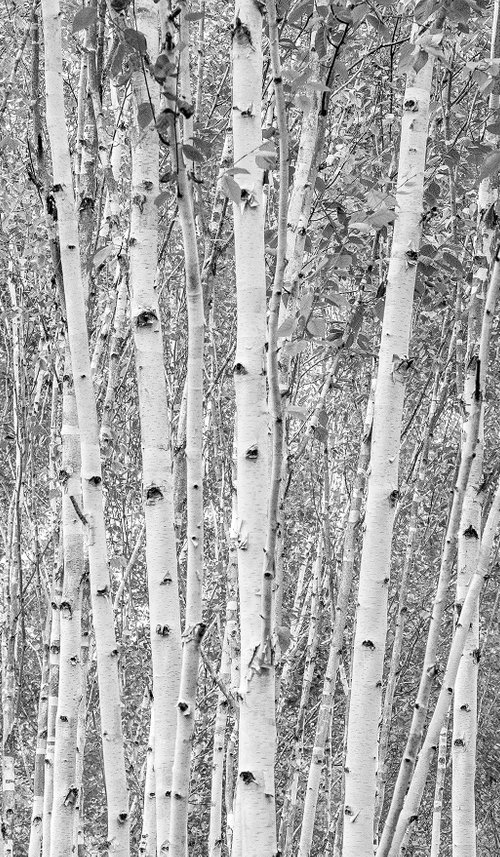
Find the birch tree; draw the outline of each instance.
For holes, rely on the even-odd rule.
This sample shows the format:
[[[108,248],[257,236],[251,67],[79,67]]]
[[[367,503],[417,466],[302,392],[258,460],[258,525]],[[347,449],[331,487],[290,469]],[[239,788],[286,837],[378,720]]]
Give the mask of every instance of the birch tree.
[[[354,645],[345,774],[344,840],[343,857],[371,857],[373,850],[374,807],[378,727],[381,703],[382,674],[386,632],[387,601],[393,521],[399,495],[398,472],[401,424],[405,386],[412,363],[409,352],[413,294],[421,228],[423,185],[433,58],[416,38],[415,54],[424,64],[416,71],[410,71],[404,95],[399,167],[396,194],[397,215],[395,221],[379,354],[371,445],[371,453]],[[440,36],[431,36],[437,44]]]
[[[262,14],[258,5],[250,1],[236,5],[232,37],[233,63],[233,134],[235,163],[249,172],[239,179],[240,202],[233,204],[237,300],[237,345],[234,372],[236,402],[238,545],[238,564],[241,634],[241,673],[237,788],[232,852],[235,857],[248,857],[276,853],[274,776],[275,730],[274,699],[274,671],[269,647],[261,654],[261,620],[262,554],[265,542],[267,521],[268,439],[265,374],[266,308],[264,253],[264,216],[262,192],[263,171],[256,163],[255,154],[262,143],[261,121],[262,61]]]

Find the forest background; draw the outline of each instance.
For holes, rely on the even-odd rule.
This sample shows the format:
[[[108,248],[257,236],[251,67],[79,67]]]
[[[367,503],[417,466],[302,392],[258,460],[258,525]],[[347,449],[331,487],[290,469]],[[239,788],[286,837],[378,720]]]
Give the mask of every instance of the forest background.
[[[223,2],[148,0],[2,2],[0,122],[1,409],[2,737],[2,855],[183,855],[382,857],[399,855],[498,855],[498,524],[499,512],[498,210],[500,34],[497,3],[475,0],[322,3],[305,0]]]

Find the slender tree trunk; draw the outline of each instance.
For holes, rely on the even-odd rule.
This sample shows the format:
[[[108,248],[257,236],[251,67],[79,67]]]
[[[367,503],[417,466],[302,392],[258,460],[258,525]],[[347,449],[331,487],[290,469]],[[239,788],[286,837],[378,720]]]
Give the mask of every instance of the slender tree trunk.
[[[452,844],[454,857],[476,857],[475,773],[476,769],[477,717],[477,689],[479,666],[479,601],[472,619],[457,675],[453,703],[452,769]],[[468,586],[478,564],[484,495],[482,487],[484,442],[483,416],[485,407],[482,402],[479,434],[463,505],[458,538],[457,580],[455,610],[459,617]],[[473,411],[479,373],[483,378],[478,382],[483,391],[486,366],[478,359],[481,340],[481,314],[484,298],[484,281],[474,275],[471,289],[462,399],[466,415],[466,430]],[[498,201],[498,190],[488,177],[480,183],[478,198],[480,235],[476,255],[483,271],[485,264],[491,270],[494,260],[494,232],[488,224],[487,211]],[[499,4],[496,0],[494,9],[490,59],[495,61],[500,54]],[[492,113],[498,108],[498,83],[490,98],[489,106]],[[493,314],[497,294],[492,295],[490,290],[488,297]]]
[[[47,725],[47,744],[45,760],[45,772],[43,818],[42,851],[43,857],[50,857],[50,835],[54,788],[54,756],[56,721],[58,702],[59,668],[60,652],[60,614],[59,607],[61,598],[62,578],[62,561],[60,568],[58,559],[55,569],[51,601],[51,626],[49,650],[49,687]]]
[[[418,813],[431,761],[437,748],[441,729],[445,721],[454,687],[457,673],[469,629],[469,625],[473,617],[485,577],[489,569],[493,543],[498,527],[500,516],[500,482],[497,487],[491,508],[484,528],[478,566],[470,582],[457,625],[444,674],[441,688],[417,762],[408,792],[397,825],[389,852],[389,857],[398,857],[403,839],[409,826],[418,820]]]
[[[447,763],[448,718],[448,715],[441,730],[439,740],[437,769],[433,808],[432,823],[432,832],[430,857],[439,857],[441,841],[441,825],[445,779]]]
[[[183,240],[188,324],[188,343],[186,393],[186,482],[187,504],[187,562],[185,627],[183,633],[182,663],[177,715],[176,736],[172,777],[172,793],[174,798],[171,811],[169,853],[173,857],[185,857],[187,842],[188,801],[200,647],[205,629],[202,616],[204,527],[203,482],[203,382],[204,360],[204,323],[203,300],[194,212],[192,182],[185,163],[177,114],[170,112],[168,121],[172,162],[177,182],[177,204]],[[189,46],[185,42],[179,52],[173,18],[163,20],[164,59],[173,68],[177,68],[186,87],[190,89],[182,53],[189,55]],[[176,103],[183,114],[189,114],[192,108],[181,105],[171,88],[175,77],[167,76],[164,85],[164,94]],[[190,133],[188,121],[184,127],[185,135]],[[184,33],[188,29],[184,18]],[[181,14],[185,11],[182,3]]]
[[[155,737],[154,708],[152,702],[151,707],[149,736],[147,752],[146,767],[146,772],[144,792],[143,819],[141,837],[139,847],[139,853],[140,857],[156,857],[157,853],[157,813],[155,763]]]
[[[67,352],[65,362],[63,396],[62,447],[62,463],[60,475],[62,490],[63,583],[60,607],[60,656],[58,702],[55,733],[54,764],[54,786],[51,828],[51,857],[66,857],[74,851],[78,797],[78,788],[76,784],[76,768],[78,712],[81,695],[81,589],[84,573],[83,531],[81,517],[81,470],[79,432],[69,354]]]
[[[408,593],[410,578],[414,562],[415,546],[417,538],[419,521],[421,514],[421,502],[423,490],[428,473],[427,468],[429,453],[435,425],[449,394],[448,384],[444,386],[438,399],[438,388],[442,366],[437,370],[428,418],[424,433],[411,505],[405,553],[399,589],[399,597],[397,617],[389,671],[387,678],[379,740],[376,801],[375,806],[375,831],[378,838],[378,828],[383,807],[388,766],[387,751],[391,728],[393,704],[404,641],[404,631],[406,622]]]
[[[108,813],[108,839],[113,845],[116,857],[129,857],[129,815],[121,716],[118,670],[118,650],[114,632],[103,508],[102,483],[97,416],[91,374],[79,245],[78,227],[73,190],[70,156],[64,106],[61,30],[61,13],[58,0],[44,0],[42,4],[45,42],[46,114],[52,157],[54,184],[52,188],[53,203],[56,208],[65,296],[69,343],[81,439],[83,514],[88,541],[93,619],[96,643],[103,753]]]
[[[34,771],[34,790],[28,853],[28,857],[40,857],[42,845],[45,772],[46,748],[47,744],[49,671],[50,611],[49,611],[44,634],[42,671],[37,722],[37,738]]]
[[[276,853],[274,770],[275,751],[274,668],[270,657],[266,660],[258,656],[262,635],[261,619],[262,557],[267,530],[268,436],[265,375],[266,307],[266,289],[264,251],[264,211],[262,193],[263,172],[255,163],[255,153],[261,144],[262,38],[262,18],[260,7],[251,0],[236,3],[233,33],[233,133],[235,162],[249,172],[240,180],[242,202],[234,207],[235,251],[237,299],[237,346],[235,367],[238,504],[238,562],[241,632],[241,668],[238,772],[232,857],[270,857]]]
[[[132,140],[131,237],[129,245],[131,306],[132,326],[135,344],[141,430],[143,473],[143,501],[146,529],[146,549],[153,672],[153,691],[155,722],[154,768],[155,772],[157,855],[165,854],[168,849],[171,810],[172,776],[176,728],[176,704],[179,691],[181,651],[176,546],[174,523],[169,414],[164,369],[163,339],[156,285],[158,228],[158,209],[154,201],[159,191],[159,143],[157,129],[151,123],[147,128],[134,127]],[[158,10],[152,0],[146,0],[136,9],[137,29],[144,34],[152,58],[156,55],[158,43]],[[147,82],[145,69],[141,68],[133,76],[133,104],[137,116],[142,106],[151,102],[156,109],[159,101],[156,84]]]
[[[359,523],[361,507],[370,455],[373,414],[373,395],[374,389],[373,384],[369,397],[355,480],[353,488],[348,520],[344,537],[341,576],[335,611],[335,616],[317,723],[308,775],[303,812],[301,832],[298,855],[302,857],[309,857],[312,844],[318,797],[324,765],[326,744],[329,734],[337,676],[343,646],[349,599],[351,590],[354,565],[356,541],[356,533]]]

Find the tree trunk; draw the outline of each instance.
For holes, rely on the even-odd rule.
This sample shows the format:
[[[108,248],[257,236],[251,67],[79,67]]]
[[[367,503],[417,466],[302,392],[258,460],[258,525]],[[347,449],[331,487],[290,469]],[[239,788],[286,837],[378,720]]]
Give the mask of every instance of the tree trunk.
[[[122,729],[118,669],[118,651],[114,629],[103,508],[102,483],[97,415],[91,374],[80,256],[78,231],[67,129],[65,120],[61,34],[61,12],[58,0],[44,0],[42,5],[45,37],[46,117],[52,156],[54,184],[52,188],[53,204],[56,209],[65,297],[69,342],[81,440],[83,511],[88,542],[93,619],[96,643],[102,738],[108,817],[108,839],[113,845],[116,857],[129,857],[129,827],[128,798]]]
[[[60,656],[58,702],[55,731],[54,766],[54,786],[51,828],[51,857],[67,857],[75,848],[76,815],[79,802],[76,768],[78,711],[82,693],[81,648],[81,588],[84,575],[84,562],[81,502],[81,470],[79,432],[69,354],[67,352],[65,362],[63,395],[62,460],[60,476],[62,495],[63,585],[60,606]]]
[[[267,488],[269,477],[268,431],[265,382],[266,290],[264,251],[264,211],[262,191],[263,172],[255,163],[255,153],[261,144],[262,38],[262,18],[260,7],[252,0],[236,3],[233,36],[233,131],[235,163],[249,172],[240,179],[241,202],[234,205],[235,254],[237,299],[237,346],[234,373],[236,400],[237,472],[238,492],[238,563],[241,633],[241,669],[238,772],[232,857],[272,857],[276,852],[274,773],[275,746],[274,667],[270,656],[259,657],[262,634],[261,617],[262,560],[267,528]]]
[[[136,123],[132,139],[131,238],[129,245],[132,330],[134,335],[141,429],[143,476],[143,501],[146,529],[146,552],[153,673],[153,691],[155,722],[155,741],[154,758],[158,855],[165,854],[168,848],[171,809],[172,777],[176,727],[176,704],[179,691],[181,658],[180,625],[174,516],[169,414],[164,368],[163,339],[156,285],[158,229],[158,209],[154,202],[159,190],[159,149],[158,132],[152,123],[143,129]],[[152,0],[145,0],[137,9],[137,29],[144,34],[152,57],[156,56],[158,41],[158,10]],[[156,85],[147,81],[144,68],[133,74],[133,102],[135,115],[151,99],[156,110],[159,100]]]

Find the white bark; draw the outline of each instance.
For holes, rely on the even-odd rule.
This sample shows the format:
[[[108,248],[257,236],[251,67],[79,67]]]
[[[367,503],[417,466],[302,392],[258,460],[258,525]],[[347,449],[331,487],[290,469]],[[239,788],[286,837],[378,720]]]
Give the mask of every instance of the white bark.
[[[382,676],[387,626],[387,601],[394,516],[399,493],[398,476],[401,425],[405,387],[410,365],[408,361],[414,285],[420,240],[424,173],[430,91],[434,61],[430,55],[419,73],[410,73],[404,95],[399,167],[396,196],[396,211],[383,324],[382,328],[373,422],[371,464],[368,488],[354,645],[345,773],[344,857],[373,857],[373,848],[378,729],[381,709]]]
[[[241,669],[238,773],[232,857],[260,857],[276,853],[274,778],[275,734],[274,691],[274,669],[271,663],[260,663],[258,657],[261,635],[262,554],[265,542],[267,520],[268,438],[265,376],[266,306],[264,248],[264,211],[262,193],[262,170],[255,164],[255,153],[262,141],[261,125],[262,55],[262,17],[257,4],[250,0],[236,3],[233,36],[233,133],[235,162],[249,172],[238,180],[242,188],[241,203],[234,206],[235,250],[237,297],[237,346],[235,367],[238,504],[238,564],[241,619]]]
[[[168,846],[171,808],[172,776],[176,727],[176,704],[179,691],[181,650],[176,547],[174,523],[169,414],[164,368],[163,338],[156,284],[158,229],[158,209],[154,202],[159,190],[159,142],[157,129],[151,124],[142,130],[137,126],[133,129],[132,148],[131,226],[129,248],[132,327],[135,345],[141,431],[142,457],[143,501],[146,530],[146,551],[153,672],[153,692],[155,716],[155,779],[158,855],[166,853]],[[152,0],[143,0],[136,9],[137,29],[144,34],[152,59],[156,56],[158,44],[158,10]],[[151,98],[156,109],[159,102],[156,84],[151,80],[147,81],[144,70],[140,69],[133,75],[132,90],[135,110]]]
[[[81,498],[80,442],[69,354],[66,354],[63,396],[62,452],[62,467],[60,475],[62,494],[63,582],[60,610],[60,657],[58,703],[55,730],[54,769],[54,785],[51,827],[50,857],[65,857],[73,851],[76,826],[75,821],[79,800],[76,770],[78,711],[81,695],[81,586],[84,575],[84,563]]]
[[[115,851],[115,857],[129,857],[129,821],[118,673],[118,650],[114,632],[103,508],[102,483],[97,416],[91,375],[78,232],[64,104],[60,6],[58,0],[43,0],[43,15],[45,42],[46,114],[52,157],[54,183],[52,191],[56,208],[66,305],[68,336],[81,437],[83,511],[86,522],[91,582],[91,596],[96,643],[103,752],[108,814],[108,839]]]

